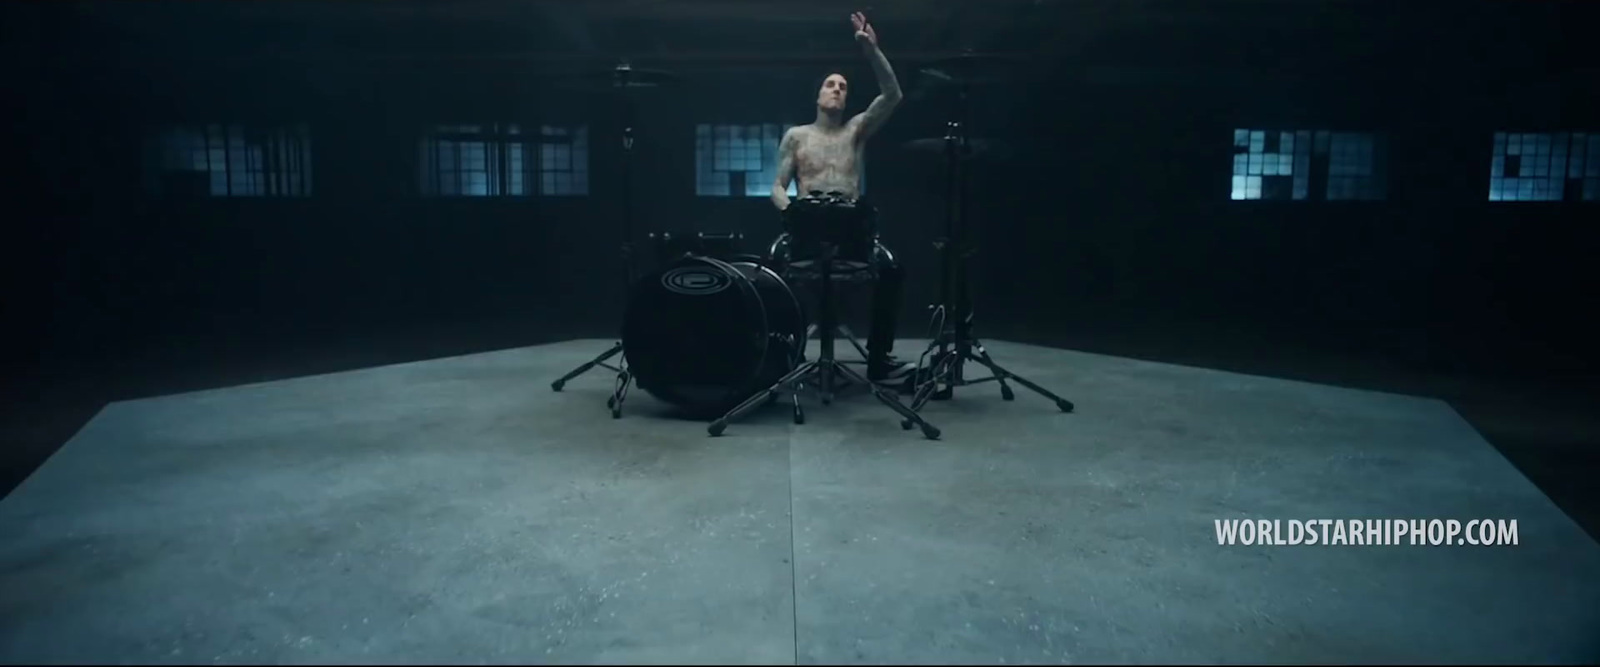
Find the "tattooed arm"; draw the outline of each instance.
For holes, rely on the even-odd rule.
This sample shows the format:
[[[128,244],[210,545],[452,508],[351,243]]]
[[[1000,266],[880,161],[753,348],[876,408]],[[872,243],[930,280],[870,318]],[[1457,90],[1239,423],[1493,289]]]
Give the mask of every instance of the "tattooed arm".
[[[781,211],[786,209],[790,203],[787,191],[791,181],[794,177],[796,153],[798,139],[795,128],[791,128],[784,133],[780,143],[776,169],[776,176],[772,188],[770,197],[777,209]]]
[[[876,32],[863,14],[856,12],[851,18],[856,30],[856,38],[863,48],[879,85],[880,93],[870,104],[868,109],[851,120],[857,126],[859,139],[863,140],[875,133],[887,120],[904,97],[890,63],[879,47]]]

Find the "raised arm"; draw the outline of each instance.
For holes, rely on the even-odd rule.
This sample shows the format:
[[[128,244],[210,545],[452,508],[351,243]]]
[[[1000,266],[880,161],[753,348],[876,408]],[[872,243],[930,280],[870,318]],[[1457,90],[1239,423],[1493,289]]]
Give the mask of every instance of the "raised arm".
[[[858,127],[858,139],[863,140],[875,133],[886,122],[903,98],[901,89],[891,66],[879,46],[876,32],[862,13],[858,12],[851,16],[852,23],[856,29],[856,38],[862,46],[879,85],[880,93],[863,112],[850,121]]]
[[[786,209],[790,202],[787,191],[795,171],[796,150],[798,142],[795,128],[791,128],[784,133],[780,143],[776,168],[776,174],[770,197],[777,209],[781,211]]]

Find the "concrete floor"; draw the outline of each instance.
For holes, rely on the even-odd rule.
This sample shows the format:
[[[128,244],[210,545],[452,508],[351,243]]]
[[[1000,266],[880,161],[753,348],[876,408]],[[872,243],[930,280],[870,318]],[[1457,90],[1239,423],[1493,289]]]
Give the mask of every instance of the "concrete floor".
[[[793,426],[785,409],[772,408],[709,439],[701,423],[671,419],[647,394],[633,392],[625,419],[611,420],[603,406],[612,378],[598,370],[554,394],[547,383],[609,344],[593,339],[110,404],[0,504],[0,662],[422,662],[873,663],[1290,662],[1571,663],[1600,660],[1600,547],[1442,401],[991,341],[996,361],[1077,403],[1071,416],[1022,388],[1010,403],[982,384],[924,411],[945,436],[929,442],[865,395],[810,410],[807,425]],[[1521,544],[1513,547],[1218,547],[1213,518],[1516,518]]]

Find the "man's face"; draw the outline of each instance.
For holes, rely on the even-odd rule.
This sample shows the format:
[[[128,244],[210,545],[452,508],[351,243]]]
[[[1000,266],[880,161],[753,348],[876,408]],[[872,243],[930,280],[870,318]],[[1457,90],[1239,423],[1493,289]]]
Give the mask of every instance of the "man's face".
[[[836,111],[844,109],[848,94],[848,84],[844,76],[837,74],[832,74],[825,79],[818,93],[818,107],[825,110]]]

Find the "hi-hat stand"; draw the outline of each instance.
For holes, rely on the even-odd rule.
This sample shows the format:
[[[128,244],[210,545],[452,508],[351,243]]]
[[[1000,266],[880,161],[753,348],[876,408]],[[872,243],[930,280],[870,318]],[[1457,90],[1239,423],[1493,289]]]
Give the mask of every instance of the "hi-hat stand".
[[[992,381],[999,383],[1002,400],[1009,401],[1016,397],[1007,381],[1013,381],[1055,402],[1061,411],[1070,412],[1075,408],[1072,403],[998,365],[973,333],[974,318],[967,264],[976,251],[967,238],[967,192],[966,163],[974,159],[973,144],[967,134],[969,111],[968,82],[960,81],[957,93],[955,120],[947,122],[943,145],[947,166],[945,235],[934,243],[941,254],[941,302],[932,307],[934,338],[919,360],[914,376],[916,391],[910,408],[917,412],[930,400],[949,400],[957,387]],[[993,376],[974,379],[966,377],[964,366],[968,361],[987,367]],[[902,422],[902,428],[909,429],[915,424],[908,420]]]
[[[623,154],[621,174],[622,202],[623,211],[621,216],[622,238],[620,257],[623,267],[622,274],[625,282],[622,302],[625,310],[631,296],[635,281],[633,218],[634,213],[632,183],[635,113],[635,101],[628,97],[629,91],[638,88],[654,87],[666,82],[670,77],[664,73],[636,70],[624,62],[611,70],[609,77],[610,87],[622,97],[623,117],[621,136]],[[601,367],[617,373],[613,392],[607,403],[613,418],[620,418],[622,406],[633,378],[627,367],[623,343],[619,340],[597,357],[580,365],[553,383],[551,388],[559,393],[567,382],[597,367]],[[613,364],[609,360],[622,354],[622,359]]]

